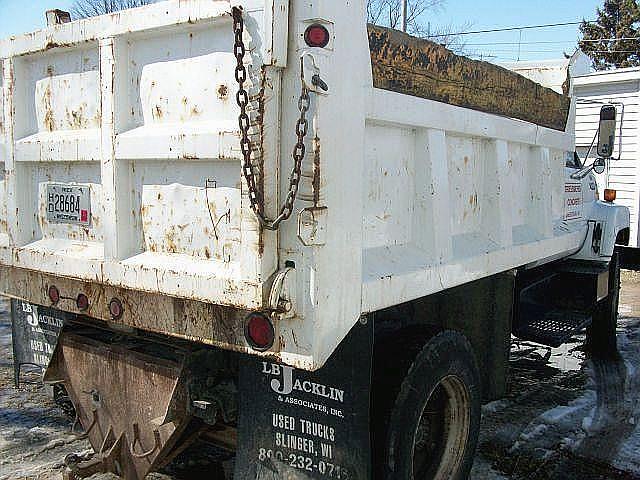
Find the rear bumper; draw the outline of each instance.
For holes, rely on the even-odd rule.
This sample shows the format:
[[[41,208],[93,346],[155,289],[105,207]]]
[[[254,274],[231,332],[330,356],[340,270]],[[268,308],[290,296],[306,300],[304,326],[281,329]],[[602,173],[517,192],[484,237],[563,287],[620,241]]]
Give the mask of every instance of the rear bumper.
[[[248,345],[244,337],[244,325],[248,310],[178,298],[156,293],[145,292],[51,275],[15,267],[0,266],[0,293],[12,298],[82,316],[91,322],[96,320],[210,345],[225,349],[249,353],[255,353]],[[109,311],[109,302],[114,298],[119,299],[125,309],[121,319],[113,319]],[[49,285],[56,285],[62,298],[54,307],[48,296]],[[81,312],[76,305],[76,298],[81,292],[89,298],[89,307]]]

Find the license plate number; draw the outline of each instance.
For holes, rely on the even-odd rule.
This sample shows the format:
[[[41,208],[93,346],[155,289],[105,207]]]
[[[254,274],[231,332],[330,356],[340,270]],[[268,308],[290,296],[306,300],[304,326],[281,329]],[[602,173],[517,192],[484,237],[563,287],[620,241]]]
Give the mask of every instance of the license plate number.
[[[91,221],[90,198],[90,192],[89,187],[85,186],[58,184],[47,184],[47,220],[51,223],[65,223],[89,226]]]

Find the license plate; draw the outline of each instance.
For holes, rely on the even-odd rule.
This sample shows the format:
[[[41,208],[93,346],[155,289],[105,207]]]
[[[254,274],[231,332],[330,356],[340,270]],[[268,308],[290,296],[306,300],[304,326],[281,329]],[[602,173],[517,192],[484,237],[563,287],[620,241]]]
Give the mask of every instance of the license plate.
[[[51,223],[65,223],[89,226],[91,218],[90,201],[90,190],[88,186],[84,186],[60,184],[47,184],[47,220]]]

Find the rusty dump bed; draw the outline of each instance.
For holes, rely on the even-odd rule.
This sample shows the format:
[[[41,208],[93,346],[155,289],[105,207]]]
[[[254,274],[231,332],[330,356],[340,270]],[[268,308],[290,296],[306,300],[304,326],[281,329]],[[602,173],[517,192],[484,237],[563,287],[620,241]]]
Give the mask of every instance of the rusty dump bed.
[[[570,107],[570,99],[538,84],[516,73],[488,62],[476,61],[456,54],[436,43],[384,27],[369,25],[368,29],[372,63],[374,87],[378,88],[523,120],[557,130],[565,130]]]

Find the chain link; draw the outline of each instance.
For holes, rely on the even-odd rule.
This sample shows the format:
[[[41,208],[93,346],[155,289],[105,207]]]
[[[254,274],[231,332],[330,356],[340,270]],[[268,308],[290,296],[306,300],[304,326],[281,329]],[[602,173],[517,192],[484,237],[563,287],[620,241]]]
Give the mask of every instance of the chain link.
[[[302,165],[306,152],[305,140],[309,127],[307,116],[310,106],[309,91],[303,83],[298,105],[300,115],[296,124],[296,132],[297,140],[292,153],[293,165],[289,181],[289,190],[276,218],[272,220],[266,218],[264,210],[264,199],[257,183],[251,156],[252,147],[249,135],[250,119],[247,110],[249,103],[249,96],[245,86],[248,76],[244,61],[246,50],[243,39],[244,25],[241,7],[233,7],[232,11],[233,23],[233,29],[235,37],[234,52],[237,62],[235,77],[239,87],[236,97],[237,103],[240,108],[239,125],[241,138],[240,143],[243,159],[242,172],[249,190],[248,194],[252,210],[258,218],[263,228],[270,230],[277,230],[282,222],[290,218],[294,211],[294,207],[302,175]]]

